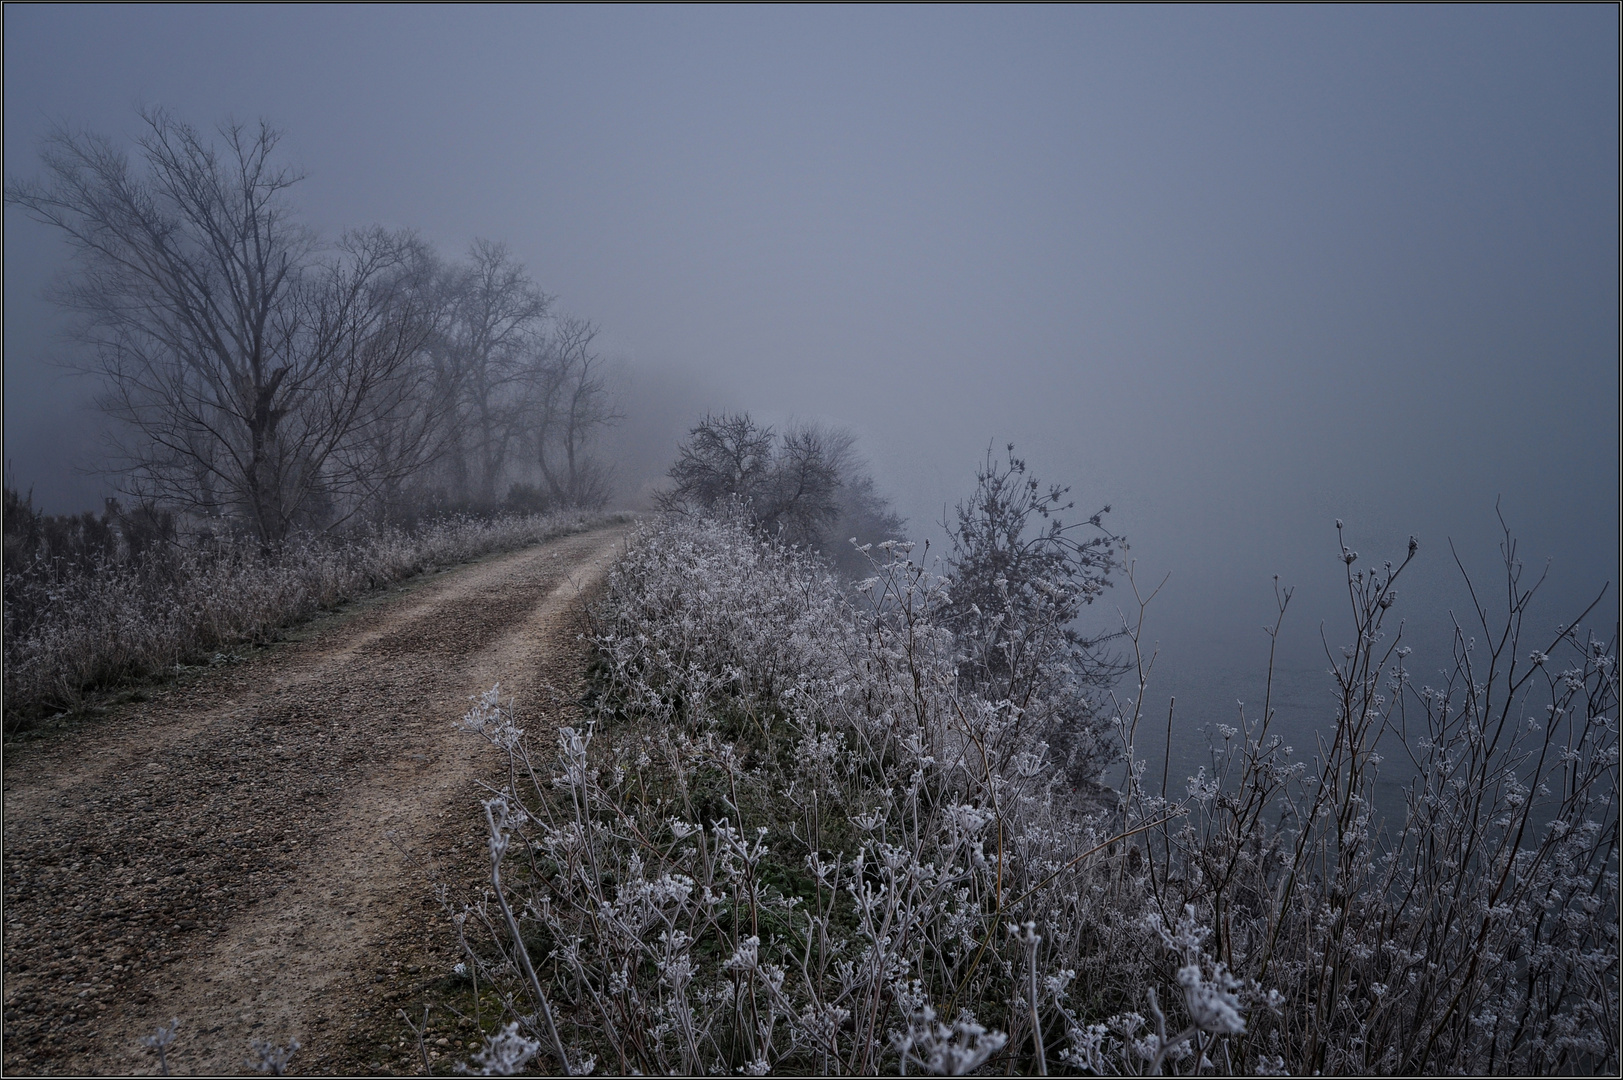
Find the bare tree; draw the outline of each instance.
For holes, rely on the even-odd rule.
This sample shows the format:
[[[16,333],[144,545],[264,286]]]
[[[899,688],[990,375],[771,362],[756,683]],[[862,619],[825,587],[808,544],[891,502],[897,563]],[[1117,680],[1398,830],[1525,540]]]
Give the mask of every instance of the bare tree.
[[[1062,520],[1074,507],[1067,487],[1045,485],[1028,473],[1025,461],[1015,456],[1012,442],[1002,463],[988,450],[972,497],[956,505],[955,520],[942,522],[952,543],[947,562],[951,582],[950,601],[940,610],[941,623],[955,633],[960,654],[959,678],[991,700],[1012,702],[1018,709],[1020,730],[1047,741],[1069,759],[1075,777],[1091,779],[1110,758],[1106,724],[1094,697],[1124,672],[1126,666],[1107,652],[1108,643],[1120,634],[1085,635],[1077,627],[1077,618],[1111,583],[1127,541],[1103,525],[1109,506],[1081,520]]]
[[[479,504],[492,506],[525,411],[528,372],[526,361],[544,341],[544,326],[552,300],[540,290],[502,244],[476,239],[470,250],[467,264],[452,271],[446,283],[453,315],[436,349],[440,388],[457,404],[457,422],[452,454],[457,483],[466,490],[472,483]],[[478,481],[472,482],[469,458],[477,467]]]
[[[816,547],[824,544],[828,528],[840,515],[840,492],[849,471],[854,438],[847,432],[812,424],[794,424],[781,438],[765,503],[760,510],[762,518],[773,523],[790,542]]]
[[[416,358],[436,316],[423,287],[428,258],[410,236],[374,231],[354,234],[324,256],[310,232],[290,219],[285,195],[301,176],[272,160],[280,134],[266,123],[220,127],[221,146],[161,111],[142,112],[141,172],[106,138],[59,129],[47,139],[43,155],[47,177],[41,182],[7,181],[6,198],[66,234],[79,269],[58,297],[77,313],[107,388],[103,405],[126,423],[131,437],[122,443],[125,487],[133,494],[238,519],[269,545],[300,524],[332,524],[358,511],[399,469],[413,467],[422,455],[407,418],[415,406]],[[374,436],[393,425],[386,452]]]
[[[756,526],[775,532],[792,543],[825,550],[843,570],[854,573],[865,565],[860,557],[845,559],[849,540],[873,541],[898,538],[903,524],[878,494],[855,449],[854,435],[842,429],[807,423],[795,423],[780,437],[769,427],[760,427],[746,414],[707,415],[690,433],[670,471],[673,487],[656,497],[661,510],[684,513],[716,507],[734,498],[744,504]]]
[[[449,315],[439,285],[440,263],[430,250],[415,241],[376,232],[347,237],[344,247],[351,252],[350,270],[366,265],[362,253],[386,254],[393,245],[399,264],[392,271],[377,275],[347,322],[354,347],[376,350],[375,363],[358,364],[358,370],[389,370],[372,391],[361,396],[362,405],[344,437],[333,442],[328,458],[327,485],[353,509],[372,506],[386,513],[401,508],[407,487],[446,452],[455,433],[455,399],[436,395],[437,373],[426,345]],[[343,290],[327,289],[329,305]],[[345,315],[335,311],[333,322],[345,326]],[[338,399],[328,393],[329,404]]]
[[[584,507],[602,506],[609,498],[610,470],[588,452],[590,443],[602,429],[623,419],[610,392],[603,359],[592,348],[598,329],[590,322],[572,317],[559,318],[547,346],[534,354],[529,398],[530,432],[538,465],[550,499],[561,505]]]
[[[752,505],[764,496],[773,474],[776,435],[771,428],[758,426],[747,414],[706,415],[690,432],[688,440],[679,448],[678,460],[668,472],[674,486],[656,497],[661,510],[683,513],[712,508],[733,497]]]

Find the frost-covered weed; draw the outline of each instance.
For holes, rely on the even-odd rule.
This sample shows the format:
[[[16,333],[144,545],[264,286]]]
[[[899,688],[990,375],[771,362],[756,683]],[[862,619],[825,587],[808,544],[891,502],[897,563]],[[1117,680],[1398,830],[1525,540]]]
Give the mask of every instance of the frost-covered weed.
[[[951,1025],[938,1023],[933,1008],[924,1004],[918,1014],[909,1018],[907,1028],[894,1034],[892,1039],[901,1058],[900,1071],[905,1074],[910,1064],[936,1075],[957,1076],[971,1074],[1007,1043],[1007,1037],[1001,1033],[989,1031],[971,1020],[961,1019]]]
[[[251,1045],[254,1056],[245,1062],[245,1067],[274,1076],[286,1075],[287,1068],[294,1054],[302,1047],[298,1039],[293,1039],[285,1046],[272,1043],[268,1041],[252,1040]]]
[[[341,541],[313,539],[288,543],[267,557],[251,539],[229,537],[156,547],[126,559],[105,559],[89,571],[44,557],[24,566],[6,565],[4,578],[5,692],[8,711],[75,705],[87,690],[165,671],[241,643],[265,641],[276,630],[365,593],[432,568],[582,530],[597,518],[576,513],[488,520],[452,518],[410,532],[386,527]]]
[[[1103,526],[1109,506],[1081,520],[1063,521],[1074,508],[1066,488],[1043,485],[1016,456],[1011,442],[1006,463],[1000,463],[988,452],[972,496],[958,505],[947,527],[950,545],[945,564],[950,581],[950,600],[932,614],[932,621],[951,630],[957,642],[959,682],[985,699],[1019,702],[1018,724],[1030,738],[1048,740],[1081,782],[1093,779],[1114,757],[1116,749],[1097,698],[1125,670],[1107,647],[1120,634],[1082,635],[1076,618],[1109,587],[1127,542]]]
[[[1400,625],[1387,627],[1397,581],[1418,547],[1399,565],[1356,570],[1357,554],[1341,546],[1354,643],[1333,657],[1334,725],[1311,758],[1297,756],[1271,731],[1272,705],[1220,734],[1211,772],[1189,779],[1185,816],[1149,834],[1142,851],[1155,916],[1163,929],[1183,910],[1182,930],[1163,938],[1169,955],[1203,947],[1217,961],[1212,970],[1180,968],[1187,1012],[1225,1021],[1224,992],[1247,1007],[1245,1038],[1225,1044],[1235,1070],[1307,1073],[1615,1072],[1618,1066],[1618,691],[1616,630],[1603,641],[1574,625],[1560,627],[1527,650],[1524,625],[1536,586],[1526,587],[1508,530],[1502,547],[1506,608],[1495,615],[1473,589],[1472,624],[1456,626],[1453,661],[1435,684],[1416,684]],[[1395,758],[1411,778],[1398,820],[1381,820],[1373,801],[1381,757]],[[1142,663],[1138,695],[1122,703],[1120,729],[1130,757],[1149,666]],[[1161,805],[1140,767],[1127,772],[1125,805]],[[1218,989],[1201,1002],[1188,996],[1193,986]],[[1093,1045],[1084,1029],[1077,1053]],[[1281,620],[1290,597],[1278,596]]]
[[[166,1024],[160,1025],[152,1034],[140,1037],[139,1041],[141,1045],[154,1051],[158,1057],[160,1074],[166,1076],[170,1075],[167,1062],[167,1049],[175,1042],[179,1025],[179,1018],[173,1018]]]
[[[498,1033],[486,1037],[484,1046],[472,1057],[473,1069],[464,1065],[459,1071],[486,1076],[510,1076],[520,1073],[540,1049],[540,1044],[519,1034],[518,1022],[511,1022]]]
[[[1115,729],[1128,763],[1121,795],[1106,807],[1073,791],[1065,763],[1022,730],[1012,703],[986,700],[956,676],[957,642],[937,621],[944,584],[890,544],[853,596],[811,559],[724,517],[667,523],[641,532],[614,571],[597,617],[597,669],[585,723],[560,729],[552,752],[537,755],[495,695],[479,699],[465,724],[508,752],[513,765],[490,833],[505,885],[459,913],[477,979],[500,989],[523,1038],[619,1072],[1080,1071],[1116,1074],[1220,1072],[1605,1071],[1616,1066],[1616,649],[1566,629],[1526,667],[1512,634],[1480,660],[1462,635],[1461,674],[1441,688],[1414,690],[1380,627],[1400,568],[1349,578],[1357,642],[1337,669],[1338,725],[1320,760],[1297,760],[1268,729],[1269,709],[1221,741],[1211,773],[1153,789],[1132,747],[1151,666],[1140,655],[1135,693],[1119,704]],[[1404,826],[1383,830],[1371,807],[1377,737],[1406,725],[1418,767]],[[1525,723],[1533,685],[1553,695],[1546,720]],[[1126,635],[1136,652],[1142,619]]]
[[[1087,856],[1103,857],[1110,837],[1085,819],[1068,776],[1045,745],[1021,732],[1018,708],[961,690],[955,673],[955,637],[931,621],[945,598],[943,584],[910,559],[906,545],[887,545],[855,597],[802,551],[758,539],[740,521],[716,518],[669,524],[640,534],[612,573],[597,632],[598,676],[592,726],[563,728],[554,754],[535,758],[494,696],[480,699],[464,724],[513,754],[509,826],[507,878],[565,1036],[624,1072],[795,1070],[868,1073],[900,1066],[970,1068],[1006,1046],[1030,1056],[1033,1033],[1079,970],[1103,962],[1106,941],[1096,911],[1147,952],[1141,895],[1122,875],[1093,875]],[[470,964],[511,995],[513,1017],[543,1040],[515,943],[494,897],[461,913],[465,924],[483,925],[493,953],[470,950]],[[1010,939],[1007,923],[1043,925],[1044,934]],[[604,748],[596,728],[612,728],[617,742]]]

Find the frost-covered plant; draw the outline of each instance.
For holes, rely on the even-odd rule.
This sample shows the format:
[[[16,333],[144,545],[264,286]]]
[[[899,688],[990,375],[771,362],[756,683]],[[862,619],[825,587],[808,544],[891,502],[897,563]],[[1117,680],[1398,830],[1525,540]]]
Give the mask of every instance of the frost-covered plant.
[[[472,1058],[474,1069],[463,1065],[458,1071],[485,1076],[509,1076],[519,1074],[540,1049],[540,1043],[526,1038],[519,1034],[519,1023],[511,1022],[500,1031],[486,1037],[484,1045]]]
[[[169,1076],[167,1061],[167,1048],[175,1042],[179,1022],[178,1018],[172,1018],[167,1024],[161,1025],[150,1035],[142,1036],[138,1041],[145,1047],[154,1051],[158,1055],[160,1075]]]
[[[292,1057],[302,1046],[297,1039],[293,1039],[285,1046],[277,1045],[268,1041],[252,1040],[251,1045],[254,1056],[245,1062],[246,1067],[275,1076],[284,1076]]]
[[[597,631],[599,675],[587,725],[563,728],[554,755],[537,759],[496,696],[482,697],[464,723],[511,754],[508,862],[522,932],[506,932],[497,896],[459,912],[464,925],[484,927],[488,952],[470,949],[469,964],[511,995],[513,1019],[544,1039],[516,945],[539,949],[533,963],[554,1000],[564,1041],[592,1049],[620,1070],[693,1072],[778,1069],[867,1072],[901,1065],[905,1045],[916,1067],[957,1063],[1021,1043],[1021,1059],[1042,1056],[1032,1037],[1082,957],[1103,952],[1092,911],[1121,912],[1119,884],[1103,879],[1079,889],[1090,853],[1102,858],[1110,839],[1083,821],[1064,772],[1042,742],[1024,737],[1017,706],[967,692],[956,677],[954,635],[931,620],[947,597],[942,582],[910,559],[906,545],[883,544],[870,576],[853,595],[813,557],[761,536],[735,517],[678,520],[641,533],[611,575]],[[919,1020],[930,1009],[954,1018],[942,1039]],[[1002,931],[1006,922],[1042,924],[1045,934],[1012,939]],[[598,728],[618,733],[604,748]]]
[[[1402,563],[1357,570],[1358,553],[1341,544],[1354,641],[1331,658],[1335,695],[1334,723],[1313,759],[1298,758],[1271,730],[1273,706],[1221,730],[1211,769],[1188,780],[1187,816],[1138,840],[1158,919],[1182,910],[1211,928],[1207,949],[1222,965],[1214,975],[1252,1006],[1244,1040],[1228,1039],[1236,1068],[1345,1073],[1616,1071],[1617,1065],[1618,689],[1615,630],[1606,640],[1564,625],[1529,650],[1524,625],[1537,584],[1525,586],[1508,529],[1502,547],[1506,607],[1495,616],[1472,587],[1473,627],[1456,624],[1453,662],[1436,685],[1415,685],[1400,627],[1388,629],[1398,579],[1418,551],[1413,540]],[[1383,756],[1396,758],[1408,778],[1401,817],[1383,822],[1375,804],[1375,781]],[[1137,768],[1128,770],[1126,805],[1159,806],[1166,801]],[[1123,739],[1129,745],[1141,711],[1145,666],[1138,698],[1124,703]],[[1201,1010],[1187,991],[1212,979],[1185,967],[1179,973],[1191,1017]],[[1278,595],[1281,620],[1291,594]]]
[[[932,1074],[954,1076],[967,1075],[980,1067],[1008,1041],[1002,1033],[989,1031],[973,1020],[961,1018],[950,1025],[937,1022],[933,1008],[925,1004],[918,1014],[908,1019],[908,1028],[891,1036],[901,1058],[900,1070],[904,1075],[910,1063]]]
[[[1102,525],[1108,506],[1084,519],[1067,523],[1063,518],[1074,506],[1065,487],[1042,485],[1008,444],[1006,462],[997,462],[988,451],[973,496],[957,505],[953,521],[946,523],[952,545],[946,562],[951,594],[935,618],[958,637],[960,679],[988,701],[1008,701],[1019,709],[1017,724],[1031,736],[1052,742],[1079,779],[1092,779],[1115,754],[1098,697],[1125,669],[1104,651],[1113,634],[1086,636],[1077,629],[1077,617],[1109,586],[1125,542]]]
[[[433,568],[583,530],[600,518],[574,513],[493,519],[445,519],[411,532],[385,527],[341,540],[314,538],[290,541],[267,556],[255,540],[227,536],[163,545],[104,558],[88,569],[43,550],[25,565],[6,564],[4,578],[4,685],[8,716],[26,715],[31,709],[72,706],[89,690],[167,671],[240,644],[266,641],[279,629],[358,596]]]
[[[1179,784],[1151,781],[1134,745],[1153,662],[1139,651],[1143,616],[1126,630],[1139,678],[1113,711],[1126,765],[1120,796],[1106,809],[1075,796],[1063,761],[1020,725],[1020,707],[959,676],[960,643],[940,618],[951,592],[900,544],[882,545],[854,594],[815,560],[724,516],[666,522],[637,533],[596,612],[594,680],[582,714],[538,754],[497,695],[480,698],[464,724],[504,750],[512,763],[490,824],[499,876],[491,893],[456,913],[474,977],[505,995],[508,1023],[574,1066],[596,1057],[618,1072],[874,1072],[894,1069],[1046,1071],[1050,1066],[1113,1074],[1216,1072],[1603,1071],[1615,1067],[1616,974],[1616,647],[1565,629],[1524,668],[1515,634],[1493,639],[1486,668],[1463,636],[1459,683],[1414,691],[1381,627],[1403,566],[1348,576],[1357,643],[1336,664],[1337,726],[1317,761],[1298,761],[1269,730],[1272,702],[1223,742],[1210,768]],[[1377,738],[1406,726],[1417,768],[1405,825],[1383,831],[1372,807]],[[1553,694],[1546,717],[1528,725],[1528,689]]]

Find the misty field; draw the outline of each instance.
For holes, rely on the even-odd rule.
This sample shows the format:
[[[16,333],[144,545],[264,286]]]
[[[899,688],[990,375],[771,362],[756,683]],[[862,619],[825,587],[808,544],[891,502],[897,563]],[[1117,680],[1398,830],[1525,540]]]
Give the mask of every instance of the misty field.
[[[7,1073],[248,1070],[501,1075],[1623,1075],[1618,670],[1619,6],[1116,6],[28,5],[8,7],[3,635]]]

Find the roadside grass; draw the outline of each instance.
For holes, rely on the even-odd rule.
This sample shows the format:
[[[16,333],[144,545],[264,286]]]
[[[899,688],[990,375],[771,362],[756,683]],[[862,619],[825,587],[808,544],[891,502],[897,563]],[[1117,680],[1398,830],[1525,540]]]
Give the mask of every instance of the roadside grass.
[[[448,519],[409,533],[390,528],[344,540],[304,539],[268,556],[246,541],[230,538],[153,548],[133,558],[103,558],[87,568],[44,557],[5,571],[5,736],[54,732],[124,704],[142,701],[155,686],[189,679],[211,668],[239,661],[253,651],[322,628],[328,618],[429,581],[435,573],[480,559],[626,519],[625,515],[571,513],[494,519]]]

